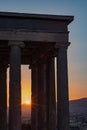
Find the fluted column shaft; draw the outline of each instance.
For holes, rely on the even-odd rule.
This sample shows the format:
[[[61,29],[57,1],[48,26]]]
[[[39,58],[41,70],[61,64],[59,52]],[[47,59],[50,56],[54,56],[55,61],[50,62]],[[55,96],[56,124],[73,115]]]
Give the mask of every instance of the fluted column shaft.
[[[21,130],[21,52],[20,43],[15,41],[13,41],[9,43],[11,48],[10,49],[10,78],[9,87],[10,85],[9,92],[9,130]]]
[[[39,64],[38,65],[38,130],[47,130],[47,124],[46,111],[47,110],[46,106],[47,108],[46,103],[46,64],[41,63]]]
[[[32,83],[31,87],[32,85],[31,90],[31,94],[32,92],[31,97],[31,101],[32,99],[31,104],[32,102],[31,107],[31,130],[38,130],[37,127],[38,120],[37,122],[38,118],[38,109],[37,111],[38,107],[38,101],[37,103],[38,99],[38,71],[37,66],[33,66],[31,70],[31,83]]]
[[[6,74],[7,70],[7,65],[2,64],[1,66],[0,64],[0,130],[6,130],[7,128],[7,82],[6,84],[7,76]]]
[[[56,130],[56,102],[55,87],[55,70],[54,61],[54,57],[52,57],[48,59],[47,64],[47,121],[48,119],[47,123],[47,127],[48,129],[46,130]]]
[[[57,98],[58,102],[57,109],[58,114],[57,116],[58,120],[57,124],[58,126],[58,130],[69,130],[69,108],[68,93],[68,78],[67,63],[67,49],[66,47],[62,47],[58,49],[57,58],[57,82],[58,80],[57,85]]]

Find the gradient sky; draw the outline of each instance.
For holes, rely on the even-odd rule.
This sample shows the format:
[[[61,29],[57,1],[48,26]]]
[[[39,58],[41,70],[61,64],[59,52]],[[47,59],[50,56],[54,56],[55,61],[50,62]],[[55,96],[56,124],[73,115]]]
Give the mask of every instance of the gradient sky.
[[[87,97],[87,53],[86,55],[87,49],[87,0],[0,0],[0,11],[16,12],[27,13],[53,14],[60,15],[73,15],[74,17],[74,21],[69,25],[69,29],[70,33],[69,36],[69,40],[71,43],[71,44],[68,50],[68,54],[69,72],[69,95],[70,99],[75,99],[85,97]],[[30,77],[26,72],[28,69],[29,68],[24,68],[22,74],[23,76],[24,74],[27,76],[23,77],[23,79],[22,81],[23,91],[26,91],[25,87],[28,88],[30,85],[30,79],[29,81],[27,80],[31,78]],[[25,97],[23,98],[27,98],[29,97]],[[30,88],[29,91],[30,93]],[[24,92],[26,93],[28,92]]]

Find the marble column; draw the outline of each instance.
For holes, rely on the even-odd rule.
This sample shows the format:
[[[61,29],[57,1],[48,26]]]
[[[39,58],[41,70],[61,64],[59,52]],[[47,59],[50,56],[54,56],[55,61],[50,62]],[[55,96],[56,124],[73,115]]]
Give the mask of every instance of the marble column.
[[[21,48],[20,48],[23,44],[22,42],[16,41],[11,41],[9,42],[10,48],[10,75],[9,73],[10,77],[9,80],[10,78],[9,87],[10,87],[9,90],[9,130],[21,130]]]
[[[6,84],[7,77],[7,73],[6,75],[7,71],[7,65],[3,64],[1,65],[0,63],[0,130],[6,130],[7,128],[7,82]]]
[[[47,113],[46,112],[47,108],[46,103],[46,64],[42,63],[38,64],[38,130],[47,130],[47,121],[46,118],[47,120],[46,115]]]
[[[52,57],[48,59],[47,64],[47,121],[48,119],[47,124],[48,128],[47,126],[48,129],[46,130],[56,130],[56,101],[55,86],[55,68],[54,61],[54,57]]]
[[[58,130],[69,130],[69,107],[68,92],[68,79],[67,64],[67,48],[65,47],[61,47],[58,49],[57,58],[57,98],[58,102],[57,107],[57,113],[58,111],[57,120],[58,120],[57,123]]]
[[[38,121],[37,123],[38,117],[37,119],[38,115],[38,112],[37,114],[38,110],[37,111],[38,107],[38,102],[37,104],[38,98],[38,88],[37,90],[38,86],[38,73],[36,65],[34,66],[32,66],[31,71],[31,87],[32,85],[31,90],[31,104],[32,102],[31,107],[31,130],[39,130],[37,129],[37,125]]]

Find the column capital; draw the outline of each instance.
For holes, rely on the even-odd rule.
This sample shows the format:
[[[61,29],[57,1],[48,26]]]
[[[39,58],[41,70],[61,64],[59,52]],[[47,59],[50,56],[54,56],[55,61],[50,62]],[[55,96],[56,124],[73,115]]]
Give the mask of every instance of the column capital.
[[[56,42],[55,47],[57,49],[62,48],[66,48],[67,49],[70,44],[70,42]]]
[[[32,70],[33,69],[37,67],[37,63],[33,64],[31,64],[27,67]]]
[[[1,62],[0,65],[0,71],[4,69],[6,69],[10,66],[5,62]]]
[[[11,46],[18,46],[22,48],[24,47],[24,42],[23,41],[13,40],[9,40],[8,45]]]

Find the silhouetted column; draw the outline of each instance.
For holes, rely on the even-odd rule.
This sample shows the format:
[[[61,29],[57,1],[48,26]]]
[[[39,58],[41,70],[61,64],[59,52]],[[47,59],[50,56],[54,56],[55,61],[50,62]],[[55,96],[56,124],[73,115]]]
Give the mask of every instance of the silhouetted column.
[[[3,64],[1,65],[0,63],[0,130],[6,130],[7,128],[7,82],[6,84],[7,76],[7,72],[6,74],[7,70],[7,65]]]
[[[46,116],[46,112],[47,108],[46,103],[46,64],[41,63],[39,64],[38,65],[38,130],[47,130],[47,121],[46,118],[47,120]]]
[[[68,79],[67,64],[67,49],[66,47],[62,47],[58,49],[57,60],[57,97],[58,103],[57,108],[58,112],[57,110],[58,114],[57,117],[58,123],[57,121],[58,129],[59,130],[69,130],[69,108],[68,93]]]
[[[38,130],[37,127],[37,121],[38,117],[37,119],[38,113],[37,114],[38,104],[37,102],[38,98],[38,74],[37,67],[35,66],[33,66],[31,70],[31,87],[32,85],[31,90],[31,104],[32,102],[31,107],[31,130]]]
[[[52,57],[48,59],[47,64],[47,121],[48,119],[47,124],[48,128],[47,126],[48,129],[46,130],[56,130],[56,102],[55,87],[55,70],[54,61],[54,57]]]
[[[20,47],[24,44],[21,42],[15,41],[11,41],[9,42],[10,48],[10,76],[9,80],[10,78],[10,82],[9,87],[10,85],[9,92],[9,106],[10,104],[9,109],[9,130],[21,130],[21,49]]]

